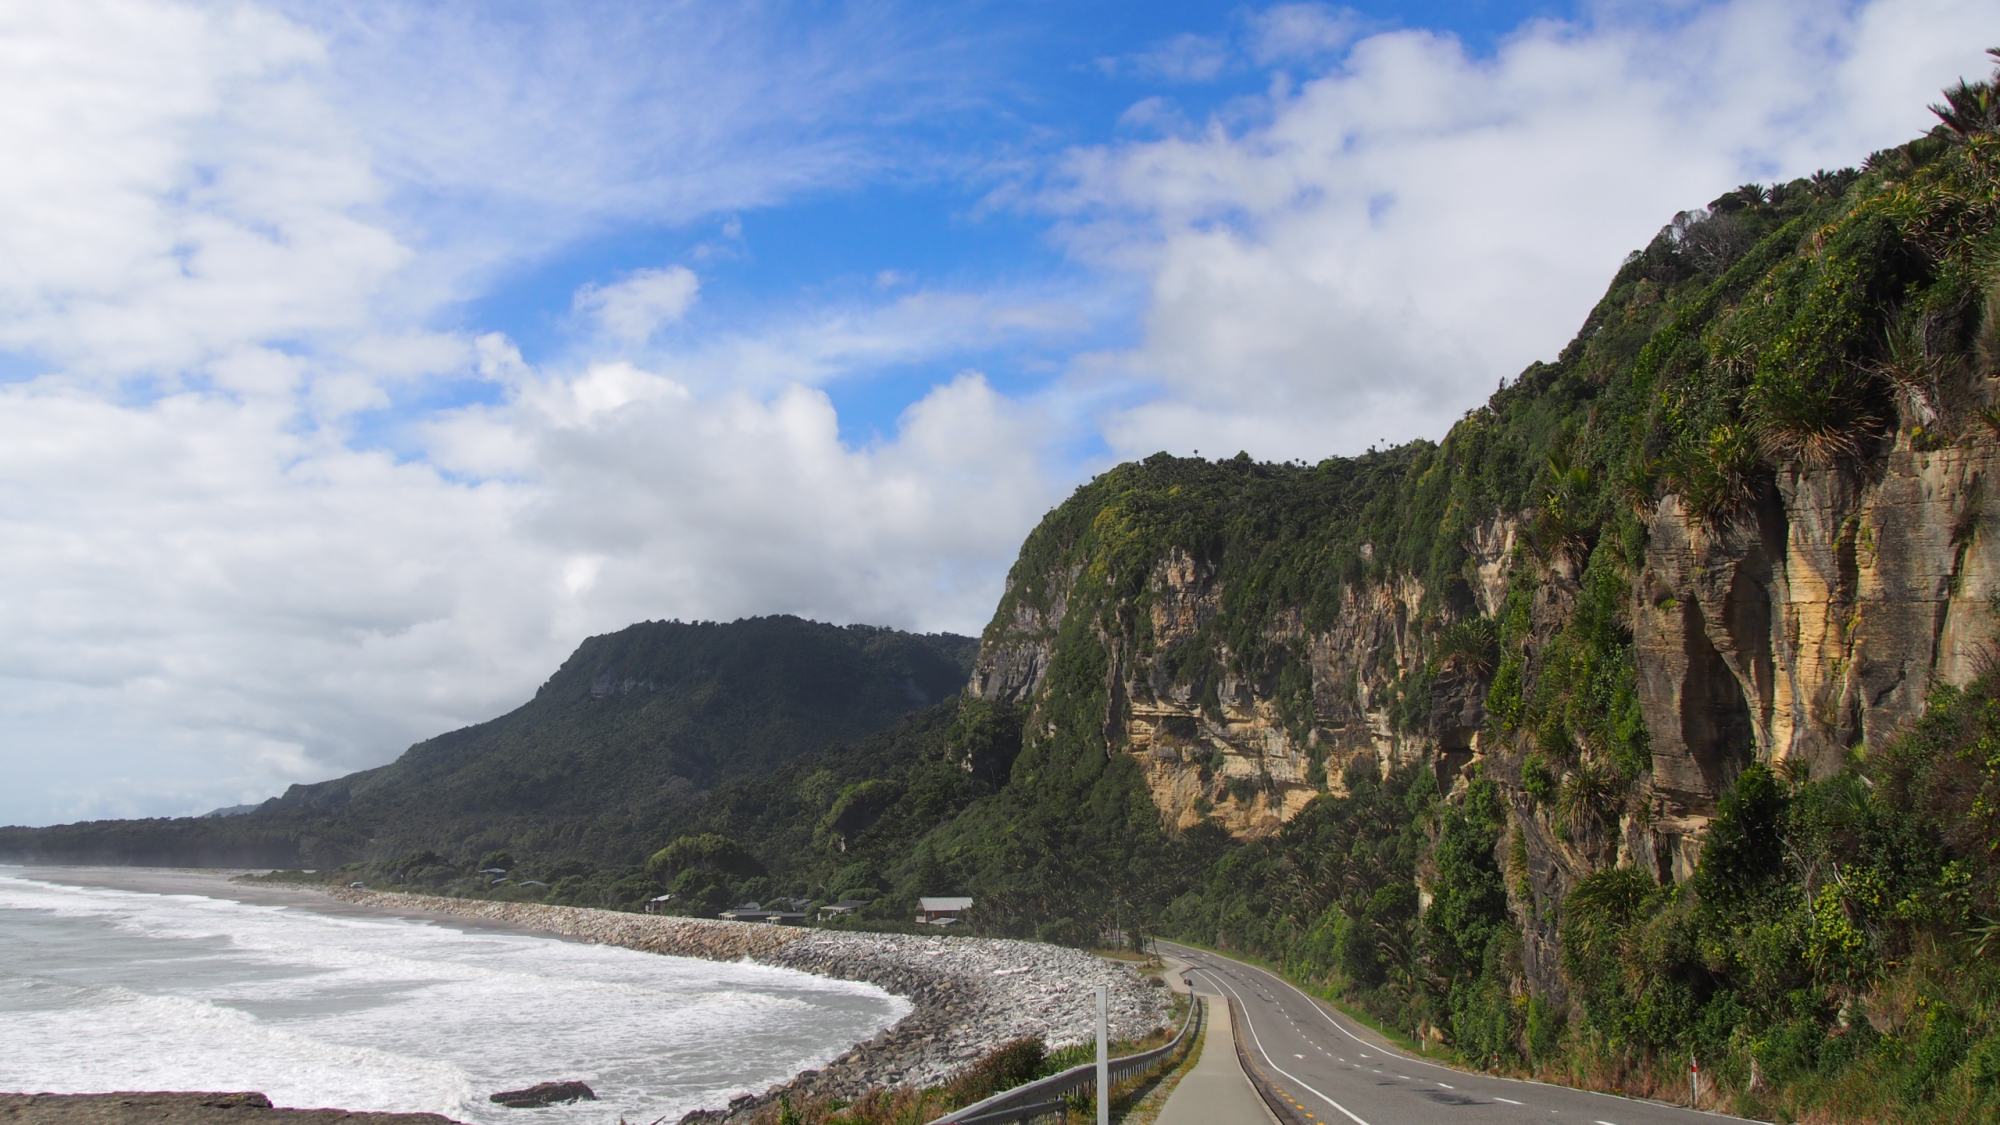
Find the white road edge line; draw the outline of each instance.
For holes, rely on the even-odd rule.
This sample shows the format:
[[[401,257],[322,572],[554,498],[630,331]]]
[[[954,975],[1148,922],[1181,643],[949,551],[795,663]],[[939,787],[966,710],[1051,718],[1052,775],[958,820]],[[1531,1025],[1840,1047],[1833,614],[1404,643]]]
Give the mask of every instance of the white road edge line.
[[[1268,971],[1217,953],[1173,942],[1168,943],[1191,952],[1215,957],[1228,964],[1242,966],[1278,982],[1307,1001],[1312,1010],[1326,1020],[1334,1029],[1360,1045],[1373,1045],[1350,1031],[1315,1000],[1289,981]],[[1625,1095],[1565,1086],[1528,1079],[1519,1079],[1495,1075],[1476,1075],[1493,1081],[1550,1088],[1662,1108],[1676,1108]],[[1394,1053],[1396,1057],[1417,1065],[1459,1073],[1457,1069],[1426,1059],[1408,1055],[1399,1050]],[[1724,1116],[1709,1111],[1687,1110],[1708,1117]]]
[[[1256,1031],[1246,1004],[1244,1010],[1244,1022],[1259,1053],[1263,1054],[1273,1069],[1288,1079],[1322,1099],[1357,1125],[1370,1125],[1366,1121],[1344,1107],[1327,1095],[1278,1067],[1261,1044],[1261,1040]],[[1225,982],[1219,981],[1240,1002],[1244,998]]]

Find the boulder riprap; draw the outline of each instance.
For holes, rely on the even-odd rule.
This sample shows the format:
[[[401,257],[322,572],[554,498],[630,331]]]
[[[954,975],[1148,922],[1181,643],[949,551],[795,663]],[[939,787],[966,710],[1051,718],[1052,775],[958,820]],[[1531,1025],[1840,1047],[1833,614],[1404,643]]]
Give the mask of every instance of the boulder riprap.
[[[1064,947],[1017,940],[826,931],[769,924],[654,916],[583,908],[461,899],[328,887],[325,894],[361,905],[483,918],[590,941],[662,954],[727,961],[748,960],[837,979],[869,983],[912,1002],[912,1014],[823,1067],[725,1110],[698,1111],[700,1121],[744,1118],[785,1092],[848,1100],[873,1087],[938,1085],[1004,1042],[1038,1035],[1052,1049],[1088,1041],[1094,1034],[1096,987],[1108,988],[1113,1038],[1138,1038],[1167,1022],[1170,1003],[1165,989],[1151,987],[1130,967]]]
[[[511,1108],[537,1108],[583,1100],[598,1100],[589,1086],[581,1081],[571,1080],[539,1083],[521,1090],[499,1092],[490,1096],[489,1101]]]

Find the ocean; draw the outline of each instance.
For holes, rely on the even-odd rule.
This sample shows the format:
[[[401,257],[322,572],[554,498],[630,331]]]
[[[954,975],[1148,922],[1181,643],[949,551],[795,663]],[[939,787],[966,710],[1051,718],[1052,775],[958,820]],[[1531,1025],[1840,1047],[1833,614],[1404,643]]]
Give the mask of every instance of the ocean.
[[[64,885],[60,871],[0,867],[0,1091],[257,1090],[284,1107],[433,1112],[477,1123],[672,1122],[691,1108],[713,1107],[821,1065],[908,1014],[909,1003],[872,986],[744,963],[715,963],[501,930],[208,897]],[[535,1110],[509,1110],[486,1100],[494,1092],[562,1079],[584,1079],[601,1100]]]

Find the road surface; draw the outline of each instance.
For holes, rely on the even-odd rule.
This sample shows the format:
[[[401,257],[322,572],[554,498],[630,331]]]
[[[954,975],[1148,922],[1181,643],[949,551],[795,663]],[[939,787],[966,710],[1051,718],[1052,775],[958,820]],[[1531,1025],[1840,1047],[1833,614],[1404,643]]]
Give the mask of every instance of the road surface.
[[[1443,1122],[1468,1125],[1691,1125],[1738,1118],[1535,1082],[1468,1073],[1412,1056],[1390,1046],[1377,1034],[1322,1005],[1272,973],[1229,958],[1162,940],[1156,943],[1161,951],[1188,963],[1197,988],[1235,999],[1246,1016],[1244,1034],[1254,1060],[1317,1121],[1331,1125],[1428,1125]]]

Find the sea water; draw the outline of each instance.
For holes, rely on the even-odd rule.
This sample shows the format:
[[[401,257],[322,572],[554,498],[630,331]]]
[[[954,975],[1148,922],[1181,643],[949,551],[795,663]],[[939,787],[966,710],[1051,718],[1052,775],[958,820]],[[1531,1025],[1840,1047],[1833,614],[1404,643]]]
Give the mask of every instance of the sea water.
[[[281,1106],[431,1112],[478,1123],[666,1122],[821,1065],[909,1013],[909,1003],[871,986],[745,963],[714,963],[516,933],[389,917],[341,915],[208,897],[83,888],[0,867],[0,1091],[257,1090]],[[585,1080],[601,1100],[535,1110],[510,1110],[488,1101],[490,1093],[566,1078]]]

